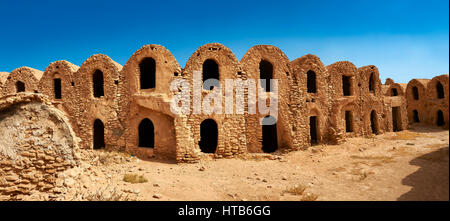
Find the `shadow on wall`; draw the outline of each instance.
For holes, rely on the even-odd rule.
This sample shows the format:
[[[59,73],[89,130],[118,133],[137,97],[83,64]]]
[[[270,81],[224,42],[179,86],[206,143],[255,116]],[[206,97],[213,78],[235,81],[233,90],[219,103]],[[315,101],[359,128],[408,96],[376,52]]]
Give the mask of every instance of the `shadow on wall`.
[[[402,201],[449,201],[449,147],[447,146],[435,151],[418,157],[410,161],[410,165],[415,165],[420,167],[417,171],[409,175],[402,180],[402,184],[413,187],[410,191],[400,196],[397,200]]]

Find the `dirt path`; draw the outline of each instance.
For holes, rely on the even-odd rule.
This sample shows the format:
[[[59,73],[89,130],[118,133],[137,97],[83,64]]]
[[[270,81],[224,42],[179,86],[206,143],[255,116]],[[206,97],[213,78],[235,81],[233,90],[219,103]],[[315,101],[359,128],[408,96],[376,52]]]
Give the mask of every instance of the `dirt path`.
[[[305,196],[317,195],[320,200],[449,200],[449,148],[449,131],[423,127],[418,127],[411,130],[363,138],[351,138],[343,145],[315,146],[306,151],[299,151],[277,156],[261,154],[252,155],[247,159],[206,159],[197,164],[175,164],[171,162],[145,161],[127,157],[129,162],[106,165],[97,162],[98,166],[91,166],[87,163],[74,173],[75,184],[67,186],[68,190],[64,197],[58,196],[61,200],[81,199],[80,195],[83,191],[85,200],[89,194],[106,195],[124,193],[135,197],[139,200],[306,200]],[[123,181],[124,174],[134,174],[143,175],[149,182],[133,184]],[[285,191],[294,188],[299,189],[306,188],[302,195],[294,195]],[[103,158],[104,164],[114,157]],[[98,194],[102,188],[108,190]],[[103,161],[101,157],[93,161]]]

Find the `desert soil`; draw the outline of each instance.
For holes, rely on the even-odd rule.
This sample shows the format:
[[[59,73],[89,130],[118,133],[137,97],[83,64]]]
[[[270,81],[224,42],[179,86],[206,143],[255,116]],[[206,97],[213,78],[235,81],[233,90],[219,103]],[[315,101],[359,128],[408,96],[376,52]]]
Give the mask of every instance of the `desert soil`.
[[[449,131],[430,127],[416,126],[409,130],[368,137],[350,138],[342,145],[316,145],[304,151],[269,154],[250,154],[240,158],[226,159],[214,159],[206,158],[196,164],[177,164],[171,161],[153,160],[140,160],[134,157],[120,153],[97,151],[83,152],[84,159],[80,167],[69,170],[65,174],[64,182],[58,184],[63,191],[59,194],[48,194],[36,193],[30,196],[19,196],[18,199],[27,200],[178,200],[231,200],[235,201],[246,200],[294,201],[311,199],[322,200],[378,200],[394,201],[399,200],[449,200]],[[125,174],[143,175],[148,182],[134,184],[123,181]],[[291,188],[305,189],[303,193],[298,195],[288,192]]]

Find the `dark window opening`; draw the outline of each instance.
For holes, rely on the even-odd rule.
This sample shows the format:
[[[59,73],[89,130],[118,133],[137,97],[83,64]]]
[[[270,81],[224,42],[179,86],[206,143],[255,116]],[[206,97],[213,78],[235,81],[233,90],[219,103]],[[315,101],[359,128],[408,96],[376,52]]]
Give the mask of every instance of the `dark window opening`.
[[[396,88],[392,88],[391,91],[391,96],[398,96],[398,92]]]
[[[419,117],[418,111],[417,110],[413,110],[413,120],[415,123],[419,123],[420,122]]]
[[[401,128],[401,124],[400,119],[401,121],[401,116],[399,107],[392,107],[392,116],[393,130],[394,132],[403,130]]]
[[[259,65],[260,75],[260,80],[264,80],[265,80],[265,84],[262,84],[262,88],[263,87],[265,92],[270,92],[271,90],[271,86],[270,81],[273,77],[273,66],[271,62],[265,60],[261,60]],[[262,81],[260,82],[263,83]]]
[[[262,150],[266,153],[270,153],[274,152],[278,149],[277,128],[276,119],[271,116],[267,116],[263,119],[262,132]],[[268,124],[264,122],[266,122],[271,122]]]
[[[445,124],[443,112],[440,110],[437,112],[437,126],[444,126]]]
[[[210,119],[206,119],[201,123],[200,128],[200,137],[199,146],[202,152],[207,153],[215,153],[216,151],[217,146],[218,142],[218,128],[217,124],[214,120]]]
[[[21,92],[25,92],[25,84],[23,82],[19,81],[17,81],[16,84],[16,91],[17,93]]]
[[[378,133],[377,124],[377,118],[376,113],[373,109],[371,112],[370,119],[371,130],[373,134],[377,134]]]
[[[213,60],[211,59],[207,59],[203,64],[202,82],[204,84],[206,80],[211,79],[215,79],[219,81],[219,67],[217,63]],[[208,85],[203,85],[203,90],[204,89],[207,90],[211,90],[215,87],[214,86]]]
[[[437,98],[440,99],[444,98],[444,90],[443,85],[439,82],[438,81],[436,86],[437,94]]]
[[[142,89],[146,89],[155,88],[156,82],[156,61],[152,58],[145,58],[140,62],[139,66],[140,70],[140,88]]]
[[[57,78],[55,78],[54,81],[54,93],[55,99],[60,99],[62,98],[61,89],[61,79]]]
[[[71,82],[71,86],[75,86],[75,83],[73,82]]]
[[[414,86],[412,89],[413,93],[413,96],[414,100],[419,100],[419,95],[418,88]]]
[[[317,144],[318,142],[318,132],[317,117],[315,116],[311,116],[309,121],[310,127],[310,144],[313,145]]]
[[[342,75],[342,79],[343,95],[346,96],[351,96],[351,77],[349,76]]]
[[[154,126],[151,120],[147,118],[144,118],[139,125],[138,129],[139,143],[138,147],[143,147],[154,148]]]
[[[353,132],[353,115],[351,111],[345,111],[345,122],[346,132]]]
[[[317,89],[316,88],[316,76],[315,72],[310,70],[310,71],[307,72],[307,92],[310,93],[316,93]]]
[[[94,97],[99,97],[104,96],[104,85],[103,72],[99,70],[96,70],[93,75],[93,81]]]
[[[369,91],[372,93],[374,93],[375,89],[375,82],[374,73],[371,73],[369,80]]]
[[[93,148],[96,149],[101,149],[105,147],[104,130],[104,125],[101,120],[97,119],[94,121],[94,125],[93,142]]]

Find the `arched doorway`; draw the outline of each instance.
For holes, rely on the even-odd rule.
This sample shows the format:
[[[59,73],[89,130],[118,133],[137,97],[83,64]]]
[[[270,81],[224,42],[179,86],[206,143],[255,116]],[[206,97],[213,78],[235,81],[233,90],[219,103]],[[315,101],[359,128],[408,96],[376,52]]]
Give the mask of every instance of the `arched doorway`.
[[[99,70],[96,70],[93,75],[93,91],[94,97],[99,97],[104,96],[104,83],[103,72]]]
[[[55,99],[60,99],[62,98],[61,87],[61,79],[59,78],[54,78],[54,95]]]
[[[317,92],[316,81],[316,75],[314,71],[310,70],[307,73],[307,92],[310,93],[315,93]]]
[[[377,116],[375,110],[372,110],[370,116],[370,123],[372,134],[378,134],[377,121]]]
[[[219,81],[219,67],[216,61],[215,61],[211,59],[207,59],[203,64],[203,70],[202,77],[203,89],[207,90],[211,90],[215,87],[214,86],[208,85],[208,86],[204,84],[206,80],[211,79],[217,79],[215,80]]]
[[[419,123],[420,122],[419,118],[419,114],[417,110],[413,110],[413,120],[415,123]]]
[[[353,132],[353,113],[350,111],[345,111],[345,124],[346,132]]]
[[[153,58],[147,57],[149,58],[145,58],[140,62],[139,66],[140,70],[140,88],[142,89],[146,89],[155,88],[156,82],[156,62]]]
[[[139,125],[138,130],[139,142],[138,146],[141,147],[154,148],[154,126],[151,120],[147,118],[144,118]]]
[[[311,116],[309,117],[310,133],[310,144],[313,145],[318,144],[318,127],[317,116]]]
[[[17,93],[21,92],[25,92],[25,84],[23,82],[19,81],[17,81],[16,84],[16,91]]]
[[[393,130],[394,132],[403,130],[402,129],[401,122],[401,114],[400,109],[397,105],[397,107],[392,107],[392,118]]]
[[[437,126],[444,126],[445,124],[443,112],[440,110],[438,110],[437,115],[437,119],[436,123],[437,121]]]
[[[270,116],[265,116],[262,122],[262,150],[266,153],[270,153],[274,152],[278,149],[277,128],[276,120],[274,117]]]
[[[265,84],[261,86],[264,88],[265,92],[271,92],[270,81],[273,77],[273,67],[272,63],[266,60],[261,60],[259,65],[260,75],[260,80],[265,80]]]
[[[391,91],[391,96],[398,96],[398,92],[396,88],[392,88]]]
[[[101,149],[105,147],[104,132],[104,125],[102,121],[98,119],[97,118],[94,122],[93,135],[93,148],[96,149]]]
[[[218,128],[217,124],[214,120],[210,119],[205,119],[200,125],[200,137],[199,146],[202,152],[207,153],[215,153],[217,147],[218,141]]]

